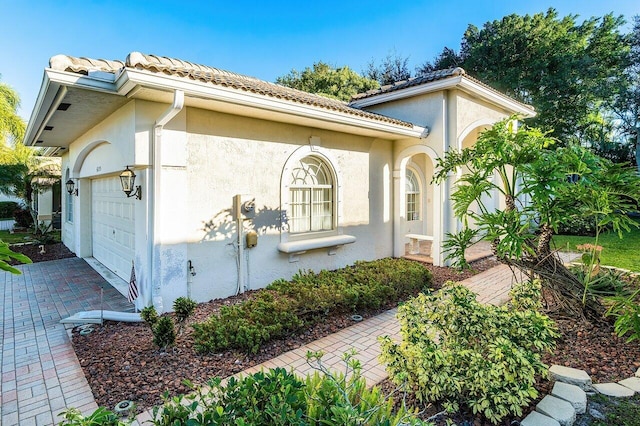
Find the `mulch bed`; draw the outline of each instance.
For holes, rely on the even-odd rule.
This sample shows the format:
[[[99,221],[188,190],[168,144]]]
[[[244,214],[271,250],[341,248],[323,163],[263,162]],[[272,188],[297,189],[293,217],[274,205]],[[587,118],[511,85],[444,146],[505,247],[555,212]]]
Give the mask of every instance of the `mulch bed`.
[[[249,297],[253,293],[249,292],[239,296],[214,300],[198,305],[196,312],[177,339],[176,347],[166,352],[159,351],[152,342],[152,333],[144,323],[124,323],[108,321],[87,336],[81,336],[75,328],[72,339],[75,350],[98,405],[112,409],[121,400],[130,400],[136,402],[139,411],[162,402],[162,393],[168,390],[171,395],[190,392],[183,380],[187,379],[196,384],[202,384],[212,377],[227,377],[354,324],[350,313],[332,316],[325,319],[323,323],[303,330],[299,333],[280,340],[273,341],[266,345],[255,356],[232,350],[212,355],[201,355],[194,351],[190,323],[203,320],[224,305],[237,303]],[[491,268],[497,264],[496,260],[486,259],[474,264],[475,272],[467,271],[461,274],[449,268],[424,265],[434,273],[434,287],[438,288],[448,280],[462,280],[478,272]],[[396,306],[389,305],[378,311],[358,312],[364,319]]]
[[[57,243],[42,245],[35,243],[29,243],[27,244],[11,245],[10,249],[15,252],[21,253],[30,258],[33,263],[67,258],[76,257],[63,243]],[[14,265],[22,264],[14,260],[7,263]]]
[[[192,347],[190,323],[203,320],[224,305],[234,304],[251,297],[252,291],[238,296],[214,300],[198,305],[196,312],[178,337],[176,347],[166,353],[159,350],[152,344],[152,334],[146,325],[108,321],[88,336],[80,336],[75,328],[73,334],[73,346],[98,404],[111,409],[121,400],[132,400],[137,404],[139,411],[162,402],[162,393],[168,390],[171,395],[190,392],[183,380],[187,379],[196,384],[202,384],[212,377],[226,377],[354,324],[349,313],[326,318],[324,322],[281,340],[274,341],[262,348],[258,354],[248,355],[234,350],[212,355],[199,355]],[[561,334],[554,353],[544,355],[543,362],[548,365],[557,364],[583,369],[589,373],[595,383],[615,381],[632,376],[640,366],[640,342],[627,343],[615,335],[611,324],[604,323],[596,325],[567,318],[551,313]],[[434,288],[439,288],[446,280],[458,281],[497,265],[494,259],[486,259],[473,264],[475,271],[467,271],[461,274],[452,269],[425,265],[434,275]],[[40,255],[37,246],[23,246],[19,249],[36,261],[51,260],[56,251],[63,257],[74,257],[62,244],[47,246],[47,255]],[[537,386],[541,396],[525,410],[525,415],[534,408],[536,403],[551,390],[551,383],[545,379],[540,379]],[[452,419],[458,424],[484,424],[469,413],[463,413]],[[431,406],[423,412],[424,419],[440,411],[441,407]],[[358,313],[366,318],[393,307],[389,305],[378,311]],[[386,380],[381,386],[389,392],[394,386]],[[508,425],[517,419],[507,418],[501,424]],[[445,424],[443,418],[439,424]]]

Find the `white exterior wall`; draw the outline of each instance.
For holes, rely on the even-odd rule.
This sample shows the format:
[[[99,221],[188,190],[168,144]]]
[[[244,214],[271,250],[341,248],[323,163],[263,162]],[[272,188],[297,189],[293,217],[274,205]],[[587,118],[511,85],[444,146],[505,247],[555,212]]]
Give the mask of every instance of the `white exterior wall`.
[[[231,215],[232,199],[235,194],[247,194],[255,198],[257,215],[254,220],[245,222],[246,229],[255,229],[259,235],[258,247],[246,250],[244,262],[248,265],[249,287],[253,289],[263,287],[278,278],[289,278],[300,270],[336,269],[360,260],[369,260],[392,255],[392,196],[390,192],[391,142],[222,114],[190,108],[187,113],[188,144],[188,211],[186,216],[188,248],[188,255],[198,274],[193,278],[192,295],[199,300],[228,296],[236,291],[237,279],[236,224]],[[280,223],[283,170],[287,159],[298,149],[308,147],[311,137],[319,138],[320,144],[318,150],[329,158],[338,176],[340,205],[338,209],[340,231],[344,234],[356,236],[356,242],[339,248],[335,255],[328,255],[328,249],[312,250],[299,256],[299,262],[290,262],[289,255],[278,251],[277,246],[284,238]],[[289,176],[284,176],[287,185]]]

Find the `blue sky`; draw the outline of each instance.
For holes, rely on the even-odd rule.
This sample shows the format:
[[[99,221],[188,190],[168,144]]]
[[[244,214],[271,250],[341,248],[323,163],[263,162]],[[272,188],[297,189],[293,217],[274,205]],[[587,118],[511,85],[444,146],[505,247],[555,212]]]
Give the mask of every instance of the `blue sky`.
[[[521,14],[544,12],[550,7],[556,8],[561,16],[576,14],[582,19],[611,12],[630,18],[640,13],[639,0],[573,0],[561,1],[531,0],[526,2],[495,0],[338,1],[334,0],[300,2],[246,1],[238,0],[197,2],[160,0],[150,1],[123,0],[85,1],[56,0],[46,1],[0,0],[0,9],[3,15],[0,33],[0,72],[3,81],[17,90],[22,99],[21,116],[29,120],[49,57],[59,54],[123,60],[130,51],[175,57],[272,81],[294,68],[300,70],[320,60],[339,66],[348,65],[360,73],[372,59],[380,60],[394,50],[402,56],[408,56],[411,68],[433,58],[446,46],[458,49],[462,35],[469,23],[478,26],[512,13]]]

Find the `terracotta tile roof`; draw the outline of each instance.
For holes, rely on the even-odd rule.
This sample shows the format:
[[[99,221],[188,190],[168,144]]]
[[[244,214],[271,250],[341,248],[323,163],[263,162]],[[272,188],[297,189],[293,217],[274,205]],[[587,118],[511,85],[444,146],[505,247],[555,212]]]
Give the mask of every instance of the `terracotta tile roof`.
[[[127,57],[126,61],[111,61],[99,59],[81,58],[59,55],[52,57],[50,61],[50,67],[57,70],[86,74],[92,71],[99,71],[116,73],[125,68],[131,68],[180,77],[211,84],[259,94],[265,96],[330,110],[359,117],[409,128],[414,127],[411,123],[352,107],[348,103],[318,95],[294,89],[235,73],[178,59],[132,52]]]
[[[439,70],[428,73],[422,76],[410,78],[406,80],[399,81],[389,85],[382,86],[381,88],[372,90],[355,95],[351,101],[355,101],[395,91],[428,83],[439,80],[462,75],[467,75],[463,68],[458,67],[443,70]]]
[[[459,67],[440,70],[438,70],[416,77],[386,85],[379,88],[355,95],[352,99],[353,102],[383,94],[421,85],[449,78],[463,76],[467,79],[499,95],[510,98],[513,101],[529,109],[533,109],[533,107],[520,102],[499,91],[477,79],[468,75],[464,69]]]

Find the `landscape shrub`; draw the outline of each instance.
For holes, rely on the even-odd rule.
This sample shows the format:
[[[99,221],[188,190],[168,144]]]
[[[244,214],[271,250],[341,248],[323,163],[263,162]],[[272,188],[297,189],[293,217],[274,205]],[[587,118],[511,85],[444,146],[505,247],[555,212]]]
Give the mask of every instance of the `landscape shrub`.
[[[380,388],[376,386],[369,388],[361,373],[361,363],[354,357],[356,353],[352,351],[344,354],[342,358],[346,366],[345,373],[330,371],[321,362],[322,353],[308,353],[307,357],[317,371],[312,375],[307,375],[304,388],[307,402],[306,419],[306,424],[317,425],[384,425],[388,426],[403,425],[425,425],[416,416],[416,411],[407,410],[404,404],[396,411],[394,407],[394,399],[384,395]]]
[[[166,350],[166,348],[170,347],[175,345],[176,338],[176,334],[173,321],[169,316],[164,316],[159,318],[156,324],[152,327],[153,335],[153,343],[157,345],[160,348]]]
[[[262,291],[257,293],[255,297],[240,304],[221,307],[219,313],[211,316],[202,323],[193,324],[194,347],[199,352],[211,353],[220,351],[230,348],[235,348],[251,353],[257,353],[261,345],[268,341],[285,335],[300,328],[303,324],[295,313],[295,305],[292,299],[273,291]]]
[[[289,281],[279,280],[272,283],[265,289],[258,292],[254,298],[236,305],[222,307],[219,313],[213,315],[203,322],[192,325],[196,351],[203,353],[219,352],[230,347],[256,353],[265,342],[291,333],[306,325],[317,323],[329,314],[379,308],[389,303],[395,303],[428,288],[432,282],[432,275],[422,264],[402,259],[383,259],[370,262],[357,262],[354,266],[332,271],[324,270],[316,274],[310,271],[301,271]]]
[[[629,295],[620,295],[610,299],[611,305],[607,311],[606,315],[615,317],[614,330],[619,337],[627,337],[627,343],[640,339],[640,289]]]
[[[538,302],[525,299],[536,296],[538,284],[534,283],[516,288],[513,293],[516,299],[510,306],[483,305],[476,301],[475,294],[462,285],[449,283],[434,295],[421,294],[398,308],[402,339],[398,345],[388,337],[381,337],[382,353],[380,357],[394,383],[405,386],[422,402],[440,401],[452,412],[465,403],[474,413],[480,413],[495,424],[509,414],[521,416],[522,408],[538,395],[534,386],[536,374],[546,374],[546,367],[541,361],[541,352],[553,349],[556,334],[552,320],[532,308]]]
[[[173,307],[176,318],[179,323],[183,323],[189,317],[194,313],[197,306],[197,302],[187,297],[179,297],[173,302]]]
[[[22,228],[29,228],[33,226],[34,222],[33,218],[29,210],[21,206],[17,206],[19,207],[13,212],[13,217],[16,223],[16,226]]]
[[[153,329],[159,318],[156,310],[154,306],[148,306],[144,308],[143,308],[140,313],[141,317],[146,324],[152,329]]]
[[[62,426],[126,426],[132,422],[122,421],[117,414],[103,407],[100,407],[89,415],[82,415],[78,409],[74,408],[70,408],[63,411],[58,415],[65,419],[57,425]]]
[[[19,204],[15,202],[11,201],[3,201],[1,202],[0,203],[0,219],[13,219],[15,211],[19,208]]]

